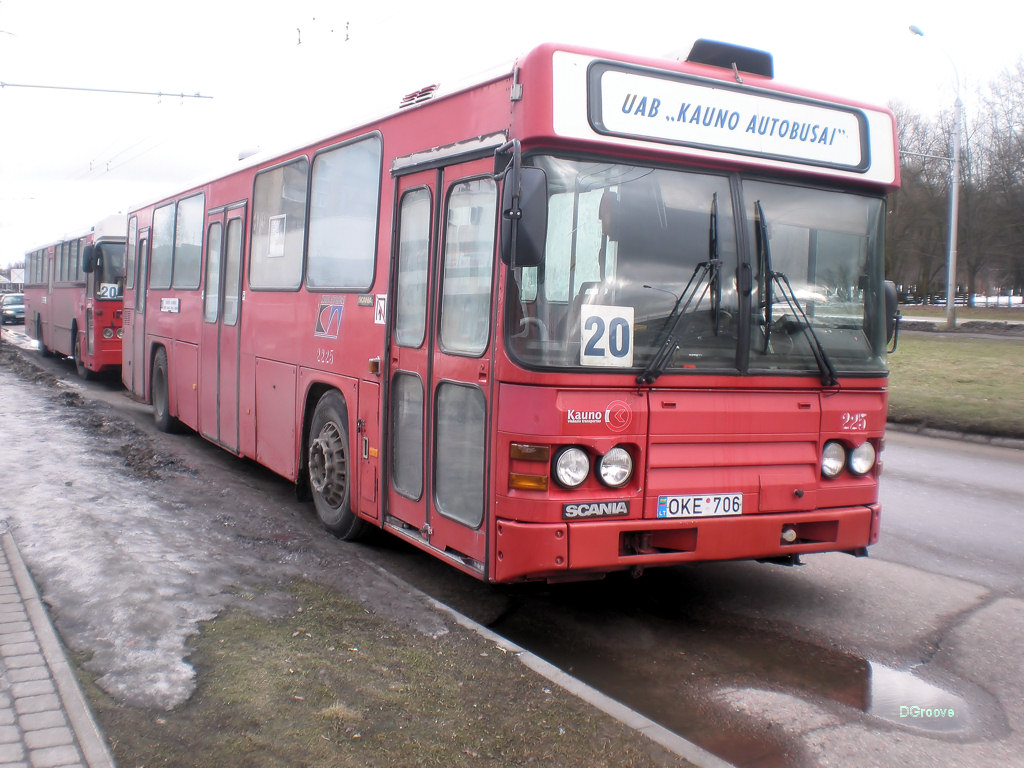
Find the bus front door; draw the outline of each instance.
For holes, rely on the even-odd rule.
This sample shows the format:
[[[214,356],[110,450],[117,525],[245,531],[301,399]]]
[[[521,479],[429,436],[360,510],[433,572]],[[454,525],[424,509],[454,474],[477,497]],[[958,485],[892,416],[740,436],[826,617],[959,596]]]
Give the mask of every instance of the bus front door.
[[[388,525],[407,534],[417,531],[420,538],[461,568],[483,575],[486,566],[487,442],[491,394],[490,346],[497,201],[497,186],[489,174],[491,162],[483,160],[399,178],[397,250],[393,262],[390,362],[388,485]]]
[[[207,222],[206,255],[203,300],[203,324],[200,348],[199,430],[204,436],[230,450],[237,451],[239,443],[238,428],[239,344],[242,242],[245,216],[245,201],[209,213]]]

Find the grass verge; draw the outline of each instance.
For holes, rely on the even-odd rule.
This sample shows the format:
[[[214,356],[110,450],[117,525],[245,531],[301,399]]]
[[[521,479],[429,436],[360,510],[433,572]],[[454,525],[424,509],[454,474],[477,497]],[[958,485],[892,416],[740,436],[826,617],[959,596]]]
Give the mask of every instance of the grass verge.
[[[291,587],[301,608],[285,619],[267,620],[235,608],[206,624],[195,641],[191,660],[197,671],[197,690],[186,704],[170,712],[149,712],[117,705],[84,675],[83,686],[121,768],[186,765],[201,768],[285,766],[289,768],[323,766],[495,766],[555,765],[570,768],[606,766],[671,766],[687,764],[649,740],[531,672],[511,654],[458,627],[437,640],[404,630],[367,612],[362,605],[316,584],[300,583]]]
[[[977,306],[973,307],[957,306],[954,311],[958,321],[971,320],[1024,322],[1024,309],[1018,306],[1014,307]],[[938,320],[945,319],[946,315],[946,306],[915,306],[901,305],[900,309],[903,316],[913,318],[922,318]]]
[[[998,436],[1024,437],[1024,400],[1021,383],[1024,379],[1024,338],[975,338],[941,333],[901,334],[896,352],[889,357],[890,372],[889,417],[890,421],[926,425],[931,427]]]

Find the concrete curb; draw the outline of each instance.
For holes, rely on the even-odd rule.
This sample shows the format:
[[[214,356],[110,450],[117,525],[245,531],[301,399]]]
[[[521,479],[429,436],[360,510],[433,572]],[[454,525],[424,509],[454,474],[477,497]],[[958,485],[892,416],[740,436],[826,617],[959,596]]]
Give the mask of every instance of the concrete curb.
[[[86,764],[90,768],[115,768],[116,764],[103,735],[95,720],[46,611],[34,582],[22,558],[12,535],[5,530],[0,536],[6,558],[43,656],[50,670],[68,721],[76,736]]]
[[[459,625],[476,633],[502,650],[516,656],[526,667],[630,728],[637,731],[669,751],[702,768],[737,768],[730,763],[651,720],[645,716],[597,690],[536,655],[494,632],[453,608],[437,600],[411,584],[378,566],[374,566],[381,576],[391,581],[408,593],[417,595],[434,609],[450,617]]]
[[[645,736],[669,751],[702,768],[736,768],[732,764],[660,725],[638,712],[611,698],[532,653],[520,647],[453,609],[429,597],[424,596],[436,609],[448,614],[460,625],[475,632],[505,651],[512,653],[527,667],[570,693]]]
[[[985,435],[978,433],[970,433],[941,429],[919,424],[895,422],[891,421],[886,424],[887,431],[911,433],[933,438],[965,442],[1017,450],[1024,450],[1024,438]]]

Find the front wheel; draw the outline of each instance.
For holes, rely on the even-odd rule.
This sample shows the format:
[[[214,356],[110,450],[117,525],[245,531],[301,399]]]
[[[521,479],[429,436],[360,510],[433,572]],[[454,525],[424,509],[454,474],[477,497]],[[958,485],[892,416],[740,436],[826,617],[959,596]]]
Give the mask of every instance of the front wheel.
[[[152,398],[152,404],[155,424],[160,431],[167,432],[175,432],[178,424],[177,419],[170,415],[169,400],[168,362],[165,348],[159,348],[156,353],[154,359],[151,378]]]
[[[74,335],[73,352],[76,368],[78,376],[84,380],[91,380],[95,377],[95,373],[86,367],[82,358],[82,348],[81,335],[76,331]]]
[[[307,461],[309,485],[317,515],[322,525],[330,532],[342,539],[352,541],[363,537],[368,529],[367,523],[354,514],[351,508],[352,481],[347,422],[347,408],[344,400],[338,392],[332,391],[322,396],[314,410],[307,446]]]

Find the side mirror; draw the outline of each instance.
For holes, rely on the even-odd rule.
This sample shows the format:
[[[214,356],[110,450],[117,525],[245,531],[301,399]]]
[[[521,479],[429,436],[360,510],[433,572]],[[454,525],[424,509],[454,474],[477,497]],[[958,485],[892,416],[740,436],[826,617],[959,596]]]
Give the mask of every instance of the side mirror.
[[[543,169],[526,166],[512,168],[505,176],[502,193],[501,218],[501,256],[503,263],[514,267],[534,267],[543,263],[547,232],[547,185],[546,174]]]
[[[901,317],[898,302],[898,294],[896,286],[893,281],[884,281],[884,288],[885,307],[886,321],[886,342],[891,344],[890,352],[895,351],[897,345],[899,321]]]
[[[81,259],[81,271],[86,274],[94,272],[96,261],[98,255],[97,248],[94,244],[89,244],[84,247]]]

